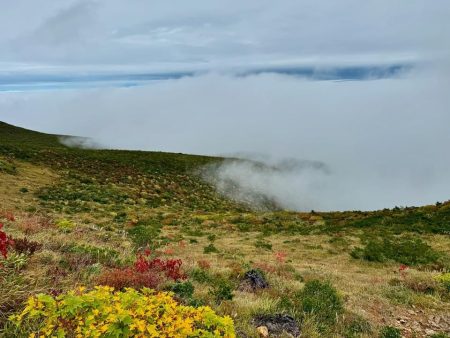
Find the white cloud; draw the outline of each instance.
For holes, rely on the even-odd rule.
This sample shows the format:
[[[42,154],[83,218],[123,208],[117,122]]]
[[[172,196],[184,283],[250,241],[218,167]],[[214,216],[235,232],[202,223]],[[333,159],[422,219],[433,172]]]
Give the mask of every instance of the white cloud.
[[[323,3],[311,0],[253,1],[246,2],[234,0],[224,2],[200,0],[187,2],[182,0],[170,1],[117,0],[63,1],[44,0],[37,2],[18,0],[4,5],[8,10],[0,11],[0,48],[3,52],[0,61],[7,62],[34,62],[43,64],[76,65],[107,64],[111,65],[152,64],[166,62],[178,62],[190,66],[202,64],[214,67],[225,64],[244,65],[248,63],[263,63],[330,59],[357,60],[361,58],[369,58],[376,63],[383,61],[376,57],[381,56],[386,59],[427,60],[449,53],[450,25],[448,18],[450,3],[445,0],[428,1],[422,0],[406,0],[402,1],[374,0],[367,1],[349,0]]]
[[[367,209],[429,203],[447,199],[450,182],[450,159],[446,156],[450,139],[448,128],[450,124],[449,67],[443,64],[434,71],[422,70],[401,78],[370,81],[310,81],[278,75],[266,74],[242,78],[216,74],[166,81],[144,87],[50,92],[5,93],[0,95],[0,119],[27,127],[57,133],[94,137],[96,141],[114,148],[125,148],[208,154],[234,153],[239,151],[269,154],[276,159],[293,158],[325,162],[330,169],[330,173],[309,175],[293,172],[271,174],[256,172],[250,177],[248,168],[233,167],[224,169],[224,173],[238,182],[249,182],[279,201],[282,205],[299,209]]]
[[[447,198],[450,185],[450,161],[446,153],[450,138],[449,85],[450,25],[448,0],[384,0],[319,2],[314,0],[251,1],[119,0],[15,0],[4,4],[0,16],[0,74],[12,77],[19,75],[138,73],[183,70],[208,70],[213,71],[202,76],[155,83],[146,87],[13,93],[0,93],[0,119],[27,127],[57,133],[88,136],[112,147],[210,154],[244,152],[268,154],[276,158],[294,158],[326,162],[330,169],[330,174],[311,172],[262,172],[234,165],[222,167],[217,174],[232,179],[238,184],[264,193],[285,206],[301,209],[368,209],[407,204],[430,203]],[[370,81],[339,82],[311,81],[271,74],[235,77],[223,70],[282,65],[336,66],[398,64],[415,63],[414,72],[405,77]]]

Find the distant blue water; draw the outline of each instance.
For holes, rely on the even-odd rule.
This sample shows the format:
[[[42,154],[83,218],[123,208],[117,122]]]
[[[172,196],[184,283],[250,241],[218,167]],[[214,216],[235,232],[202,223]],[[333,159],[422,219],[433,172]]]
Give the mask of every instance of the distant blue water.
[[[206,72],[179,72],[157,73],[125,74],[94,74],[80,75],[22,74],[0,74],[0,92],[44,91],[51,90],[83,89],[92,88],[113,88],[142,86],[161,81],[180,79],[186,77],[191,77],[198,76]],[[400,75],[410,70],[413,66],[402,64],[397,64],[386,66],[357,66],[328,68],[304,67],[274,67],[260,68],[242,71],[236,71],[231,74],[241,77],[263,74],[278,74],[319,81],[353,81],[372,80],[395,77]]]

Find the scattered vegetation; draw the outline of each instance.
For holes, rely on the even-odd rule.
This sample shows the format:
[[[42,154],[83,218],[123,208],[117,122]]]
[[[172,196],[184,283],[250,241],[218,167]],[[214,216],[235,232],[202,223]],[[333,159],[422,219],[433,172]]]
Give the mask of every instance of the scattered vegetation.
[[[301,309],[304,313],[312,315],[314,317],[318,324],[319,329],[323,331],[329,328],[335,324],[338,318],[343,312],[343,302],[336,290],[329,282],[322,282],[318,280],[314,280],[306,283],[304,289],[299,292],[298,296],[301,302]]]
[[[233,336],[233,317],[237,337],[255,337],[262,333],[256,327],[265,326],[271,337],[295,336],[316,337],[397,337],[405,332],[418,337],[426,336],[428,332],[450,332],[450,236],[450,201],[422,207],[399,207],[377,211],[315,212],[295,212],[279,210],[268,202],[266,210],[253,211],[246,205],[225,199],[199,176],[204,166],[221,162],[220,158],[151,152],[75,149],[60,145],[57,136],[37,133],[0,123],[0,224],[0,309],[0,336],[13,337],[44,335],[58,336],[58,332],[81,330],[81,336],[97,335],[144,336],[139,330],[152,330],[161,316],[174,314],[161,330],[191,330],[194,336]],[[166,313],[142,312],[149,304],[167,306]],[[76,285],[86,285],[86,290],[77,289]]]

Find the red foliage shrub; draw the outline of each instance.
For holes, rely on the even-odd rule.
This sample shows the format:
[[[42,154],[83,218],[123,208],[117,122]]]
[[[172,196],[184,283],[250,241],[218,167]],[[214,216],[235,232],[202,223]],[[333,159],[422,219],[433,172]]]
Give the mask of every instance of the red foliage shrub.
[[[5,259],[7,258],[8,248],[9,246],[13,245],[13,243],[12,239],[7,236],[5,232],[1,230],[3,228],[3,224],[1,222],[0,225],[0,253]]]
[[[42,248],[42,244],[39,243],[34,241],[31,241],[26,238],[15,238],[14,237],[12,246],[15,251],[20,254],[21,253],[29,255],[31,255],[38,250]]]
[[[105,272],[97,278],[97,283],[101,285],[107,285],[113,287],[118,290],[122,289],[126,287],[132,287],[136,289],[139,289],[143,287],[152,288],[157,288],[161,281],[160,276],[150,271],[144,272],[138,272],[133,268],[127,267],[129,268],[115,269],[109,270]]]
[[[146,257],[139,255],[134,265],[135,271],[142,273],[153,271],[154,273],[163,274],[167,277],[175,281],[186,278],[186,276],[181,270],[182,261],[179,259],[171,259],[165,260],[158,258],[152,258],[152,259],[147,256]]]
[[[167,279],[178,281],[187,277],[185,273],[181,270],[182,261],[178,259],[169,259],[165,260],[160,258],[151,258],[149,250],[142,255],[138,255],[137,259],[132,267],[121,268],[109,270],[100,275],[97,280],[98,284],[108,285],[120,290],[125,287],[131,287],[139,289],[143,287],[156,288]]]

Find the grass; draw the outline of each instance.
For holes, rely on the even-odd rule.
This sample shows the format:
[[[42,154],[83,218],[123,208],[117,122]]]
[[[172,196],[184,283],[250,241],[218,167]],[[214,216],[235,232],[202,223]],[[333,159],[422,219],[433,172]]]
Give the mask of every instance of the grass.
[[[237,331],[241,336],[256,337],[253,318],[259,315],[287,314],[296,320],[305,336],[330,337],[376,337],[393,335],[395,330],[418,330],[410,325],[420,319],[424,324],[416,334],[424,337],[430,316],[441,316],[443,322],[450,323],[450,290],[447,286],[448,260],[450,253],[450,203],[367,212],[355,211],[321,213],[294,212],[282,210],[253,211],[246,206],[222,197],[197,174],[205,164],[220,163],[220,158],[154,152],[72,149],[59,144],[57,136],[33,132],[0,123],[0,166],[5,163],[15,168],[13,172],[0,169],[0,220],[7,235],[40,245],[34,252],[24,249],[20,258],[11,250],[10,261],[0,269],[0,329],[11,330],[6,319],[8,315],[22,311],[24,299],[40,292],[55,294],[67,291],[82,283],[91,289],[105,273],[126,269],[132,265],[138,253],[147,248],[163,259],[181,259],[188,278],[182,281],[162,283],[160,288],[175,292],[177,299],[189,305],[209,304],[219,315],[229,315],[234,319]],[[262,271],[270,287],[256,290],[241,288],[245,273],[253,268]],[[409,316],[413,310],[415,318],[399,325],[395,318]]]

